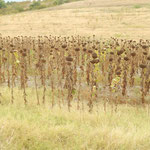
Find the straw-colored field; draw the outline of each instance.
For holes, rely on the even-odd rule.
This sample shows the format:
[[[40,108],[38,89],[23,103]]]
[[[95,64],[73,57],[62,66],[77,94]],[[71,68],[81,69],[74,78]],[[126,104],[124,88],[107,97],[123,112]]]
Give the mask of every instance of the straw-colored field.
[[[4,35],[16,36],[21,35],[30,35],[34,36],[41,35],[47,35],[51,34],[56,35],[70,35],[75,34],[86,35],[91,35],[95,34],[99,37],[104,37],[102,38],[113,36],[117,37],[130,38],[136,39],[141,38],[149,39],[150,35],[150,0],[117,0],[84,0],[86,1],[75,2],[70,4],[66,4],[53,8],[37,11],[22,13],[14,15],[0,16],[0,32]]]

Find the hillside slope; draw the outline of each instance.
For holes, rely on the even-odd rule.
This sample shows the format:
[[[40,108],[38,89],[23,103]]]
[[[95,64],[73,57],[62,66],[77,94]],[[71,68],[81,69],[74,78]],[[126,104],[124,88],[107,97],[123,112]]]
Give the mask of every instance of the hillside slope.
[[[110,7],[125,6],[139,5],[143,5],[148,4],[150,5],[150,0],[141,0],[143,1],[139,0],[82,0],[84,1],[79,1],[71,3],[68,3],[52,8],[49,9],[69,9],[84,8],[99,7]]]
[[[52,35],[61,35],[65,36],[72,35],[76,35],[78,34],[87,36],[95,34],[98,37],[107,38],[112,36],[124,38],[132,38],[137,39],[141,38],[150,39],[150,0],[139,1],[139,0],[96,0],[84,0],[86,1],[75,2],[62,5],[58,7],[54,7],[52,11],[51,8],[49,8],[37,11],[31,11],[23,13],[16,14],[14,15],[0,16],[0,32],[4,35],[16,36],[21,35],[29,35],[33,36],[54,34]]]

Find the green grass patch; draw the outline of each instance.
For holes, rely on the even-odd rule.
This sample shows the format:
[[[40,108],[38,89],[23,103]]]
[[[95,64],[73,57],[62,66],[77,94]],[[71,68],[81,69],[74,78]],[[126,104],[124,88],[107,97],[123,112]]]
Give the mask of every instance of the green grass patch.
[[[143,6],[138,4],[133,6],[135,7],[133,8],[138,9],[143,7]]]

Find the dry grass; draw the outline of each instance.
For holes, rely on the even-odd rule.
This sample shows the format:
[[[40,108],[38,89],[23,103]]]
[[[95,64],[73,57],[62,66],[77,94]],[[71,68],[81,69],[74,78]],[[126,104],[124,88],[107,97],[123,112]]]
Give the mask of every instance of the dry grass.
[[[150,115],[147,110],[141,107],[121,106],[118,107],[118,111],[114,113],[111,113],[111,109],[109,105],[108,106],[107,112],[104,112],[103,107],[104,106],[100,106],[98,111],[91,114],[86,111],[82,112],[78,111],[74,109],[70,112],[64,108],[61,110],[56,106],[52,109],[48,104],[44,106],[43,105],[39,106],[31,105],[35,100],[32,94],[34,89],[28,89],[28,96],[30,99],[29,105],[25,106],[20,102],[21,92],[15,89],[15,101],[14,105],[8,105],[8,102],[10,98],[10,93],[9,89],[5,88],[1,88],[1,92],[3,97],[7,104],[0,105],[0,150],[149,150],[150,144],[150,133],[148,132],[150,129]]]
[[[46,9],[41,11],[36,11],[17,14],[16,15],[0,16],[0,32],[4,35],[16,36],[21,35],[30,35],[34,36],[41,35],[47,35],[51,34],[56,35],[70,35],[74,34],[86,35],[86,36],[95,34],[99,37],[106,38],[111,36],[127,38],[132,38],[136,39],[141,38],[149,39],[150,33],[150,1],[148,0],[141,1],[137,0],[126,1],[124,0],[108,0],[104,2],[102,1],[92,1],[91,5],[87,6],[89,2],[88,1],[69,4],[64,4],[66,5],[53,9],[55,10],[50,10]],[[59,9],[61,8],[73,8],[71,9]],[[83,3],[87,5],[83,6]],[[80,6],[75,6],[78,4]]]
[[[143,1],[139,0],[85,0],[81,1],[72,3],[64,4],[60,6],[58,6],[52,9],[66,9],[82,8],[98,7],[109,7],[124,6],[138,5],[149,4],[150,1],[148,0],[141,0]],[[49,8],[51,9],[53,8]]]

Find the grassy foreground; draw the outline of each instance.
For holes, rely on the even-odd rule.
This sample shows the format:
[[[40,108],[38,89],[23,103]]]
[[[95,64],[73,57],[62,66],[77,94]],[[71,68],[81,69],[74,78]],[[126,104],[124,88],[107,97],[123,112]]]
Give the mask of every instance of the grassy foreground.
[[[2,103],[0,106],[0,150],[149,150],[150,146],[150,115],[147,108],[138,107],[134,107],[123,105],[119,106],[118,111],[112,113],[110,106],[107,106],[107,111],[104,113],[103,106],[99,106],[99,109],[91,114],[85,111],[84,112],[78,111],[73,107],[71,112],[68,112],[66,107],[60,110],[56,105],[52,110],[50,104],[38,106],[30,104],[24,107],[23,103],[20,93],[16,90],[15,97],[15,104]],[[7,102],[10,98],[9,91],[4,87],[1,91],[1,102],[3,98]],[[32,92],[27,96],[33,99]]]

